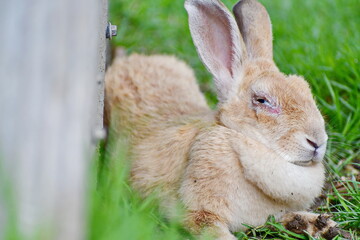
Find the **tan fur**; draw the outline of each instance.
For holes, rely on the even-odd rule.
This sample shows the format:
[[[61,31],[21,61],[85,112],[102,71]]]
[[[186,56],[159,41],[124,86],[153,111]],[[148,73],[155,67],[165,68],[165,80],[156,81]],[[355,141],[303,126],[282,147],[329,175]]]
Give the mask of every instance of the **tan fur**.
[[[244,23],[241,32],[246,35],[246,50],[236,24],[225,6],[216,0],[186,0],[186,7],[190,15],[193,38],[200,55],[213,75],[218,87],[225,87],[218,91],[220,102],[216,112],[210,110],[200,92],[192,71],[187,65],[173,57],[133,55],[125,58],[117,58],[106,74],[106,113],[116,133],[127,132],[131,141],[132,186],[145,196],[155,192],[159,198],[162,210],[170,217],[176,214],[174,210],[179,203],[185,206],[186,212],[183,224],[196,233],[203,228],[209,229],[217,239],[235,239],[231,232],[245,229],[243,224],[258,225],[263,224],[269,215],[273,215],[279,220],[283,217],[284,224],[292,220],[291,212],[305,210],[321,192],[324,180],[324,168],[321,161],[325,151],[327,138],[322,117],[314,101],[307,83],[302,77],[282,75],[272,60],[271,27],[265,9],[254,0],[247,0],[243,10],[237,4],[237,10],[242,12],[236,21]],[[222,56],[223,64],[212,49],[226,39],[231,39],[228,53]],[[255,95],[264,94],[274,102],[269,105],[258,105]],[[249,31],[246,21],[255,17],[259,20],[249,25],[250,29],[261,27],[266,33],[262,35],[262,31]],[[311,222],[315,214],[297,213]],[[318,155],[314,155],[314,144],[318,144]],[[207,35],[198,34],[204,27]],[[227,35],[219,38],[218,33]],[[260,5],[260,13],[255,13]],[[257,39],[254,45],[251,39]],[[210,21],[206,18],[215,18]]]
[[[105,108],[107,116],[111,116],[110,111],[121,112],[117,119],[115,116],[112,120],[114,124],[131,129],[137,132],[140,131],[143,136],[144,132],[153,131],[148,121],[166,120],[185,115],[191,115],[200,113],[209,110],[204,97],[200,92],[192,70],[184,63],[171,56],[165,56],[155,55],[146,57],[135,54],[127,58],[117,58],[112,65],[107,71],[105,78],[106,84],[106,91]],[[156,62],[156,67],[153,66]],[[119,128],[114,126],[115,129]]]
[[[187,215],[188,219],[187,223],[187,227],[193,231],[194,232],[196,232],[200,233],[204,227],[213,226],[214,223],[218,222],[222,222],[225,220],[223,220],[216,214],[203,210],[199,210],[201,211],[189,211]]]

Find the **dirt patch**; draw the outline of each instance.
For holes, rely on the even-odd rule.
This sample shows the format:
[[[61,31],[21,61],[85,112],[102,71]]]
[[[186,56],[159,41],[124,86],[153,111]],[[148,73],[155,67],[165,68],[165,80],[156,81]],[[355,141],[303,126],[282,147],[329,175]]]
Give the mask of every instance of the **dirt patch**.
[[[323,234],[322,233],[322,237],[328,240],[330,240],[336,237],[340,232],[338,228],[336,227],[333,227],[329,228],[329,230]]]

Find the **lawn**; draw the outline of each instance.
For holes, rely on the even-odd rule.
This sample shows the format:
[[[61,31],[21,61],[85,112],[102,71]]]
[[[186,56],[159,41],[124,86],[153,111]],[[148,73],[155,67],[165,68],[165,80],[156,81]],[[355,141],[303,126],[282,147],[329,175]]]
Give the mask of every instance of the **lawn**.
[[[285,73],[302,75],[309,81],[318,104],[327,122],[327,130],[330,137],[325,161],[328,171],[328,183],[320,206],[314,206],[315,211],[331,213],[340,226],[356,239],[360,236],[360,115],[360,0],[325,0],[321,1],[305,0],[270,0],[262,2],[268,10],[273,23],[274,45],[274,54],[277,65]],[[178,221],[167,221],[159,213],[155,199],[151,198],[143,200],[130,188],[127,181],[128,167],[126,160],[126,138],[119,142],[109,139],[106,152],[101,145],[99,152],[100,156],[93,168],[90,211],[89,216],[89,238],[95,240],[126,239],[192,239],[193,237],[182,228]],[[158,53],[175,55],[184,60],[193,67],[202,89],[212,107],[216,105],[216,99],[210,77],[200,61],[192,43],[187,23],[187,15],[183,7],[183,1],[165,0],[111,0],[110,5],[110,14],[111,22],[118,25],[118,36],[111,42],[115,45],[123,47],[130,53],[137,52],[149,54]],[[295,235],[284,230],[280,225],[269,219],[268,225],[251,230],[247,234],[238,232],[239,239],[279,238],[290,239],[310,239],[310,237]],[[227,0],[223,2],[230,8],[236,2]]]

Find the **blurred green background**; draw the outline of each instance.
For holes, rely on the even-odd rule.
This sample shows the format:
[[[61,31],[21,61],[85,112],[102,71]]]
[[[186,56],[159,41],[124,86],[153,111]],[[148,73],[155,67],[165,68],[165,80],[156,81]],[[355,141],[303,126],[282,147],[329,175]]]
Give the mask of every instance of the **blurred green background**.
[[[356,240],[360,226],[360,189],[359,185],[360,129],[360,0],[324,0],[320,1],[308,0],[263,0],[262,2],[268,10],[273,24],[274,46],[274,57],[279,68],[285,73],[302,75],[309,81],[320,109],[325,116],[330,139],[326,158],[330,183],[323,203],[316,211],[332,213],[343,229],[347,230]],[[100,157],[93,169],[94,179],[89,222],[90,226],[89,239],[192,239],[191,235],[186,232],[177,221],[167,221],[159,213],[155,199],[142,200],[131,190],[126,179],[128,172],[124,144],[110,141],[109,148],[105,151],[100,151]],[[203,66],[198,57],[192,42],[187,23],[187,17],[182,0],[110,0],[110,18],[112,23],[118,25],[118,36],[112,40],[113,45],[125,48],[129,55],[134,52],[148,54],[172,54],[187,62],[195,71],[202,90],[206,94],[209,104],[214,107],[216,103],[211,77]],[[311,239],[310,237],[293,235],[271,220],[267,223],[273,227],[264,226],[253,230],[248,234],[238,233],[239,239],[279,238],[288,239]],[[230,8],[237,2],[227,0],[223,2]]]

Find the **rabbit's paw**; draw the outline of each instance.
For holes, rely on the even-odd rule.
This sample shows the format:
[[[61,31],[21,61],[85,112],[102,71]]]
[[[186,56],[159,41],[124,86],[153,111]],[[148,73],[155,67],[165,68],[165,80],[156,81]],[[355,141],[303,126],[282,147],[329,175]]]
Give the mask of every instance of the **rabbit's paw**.
[[[340,231],[337,227],[337,223],[335,221],[331,220],[329,215],[325,214],[317,214],[305,212],[296,212],[292,213],[289,213],[283,216],[282,221],[283,225],[289,230],[296,233],[301,234],[305,232],[309,234],[314,237],[322,237],[326,239],[332,239],[340,233]]]

